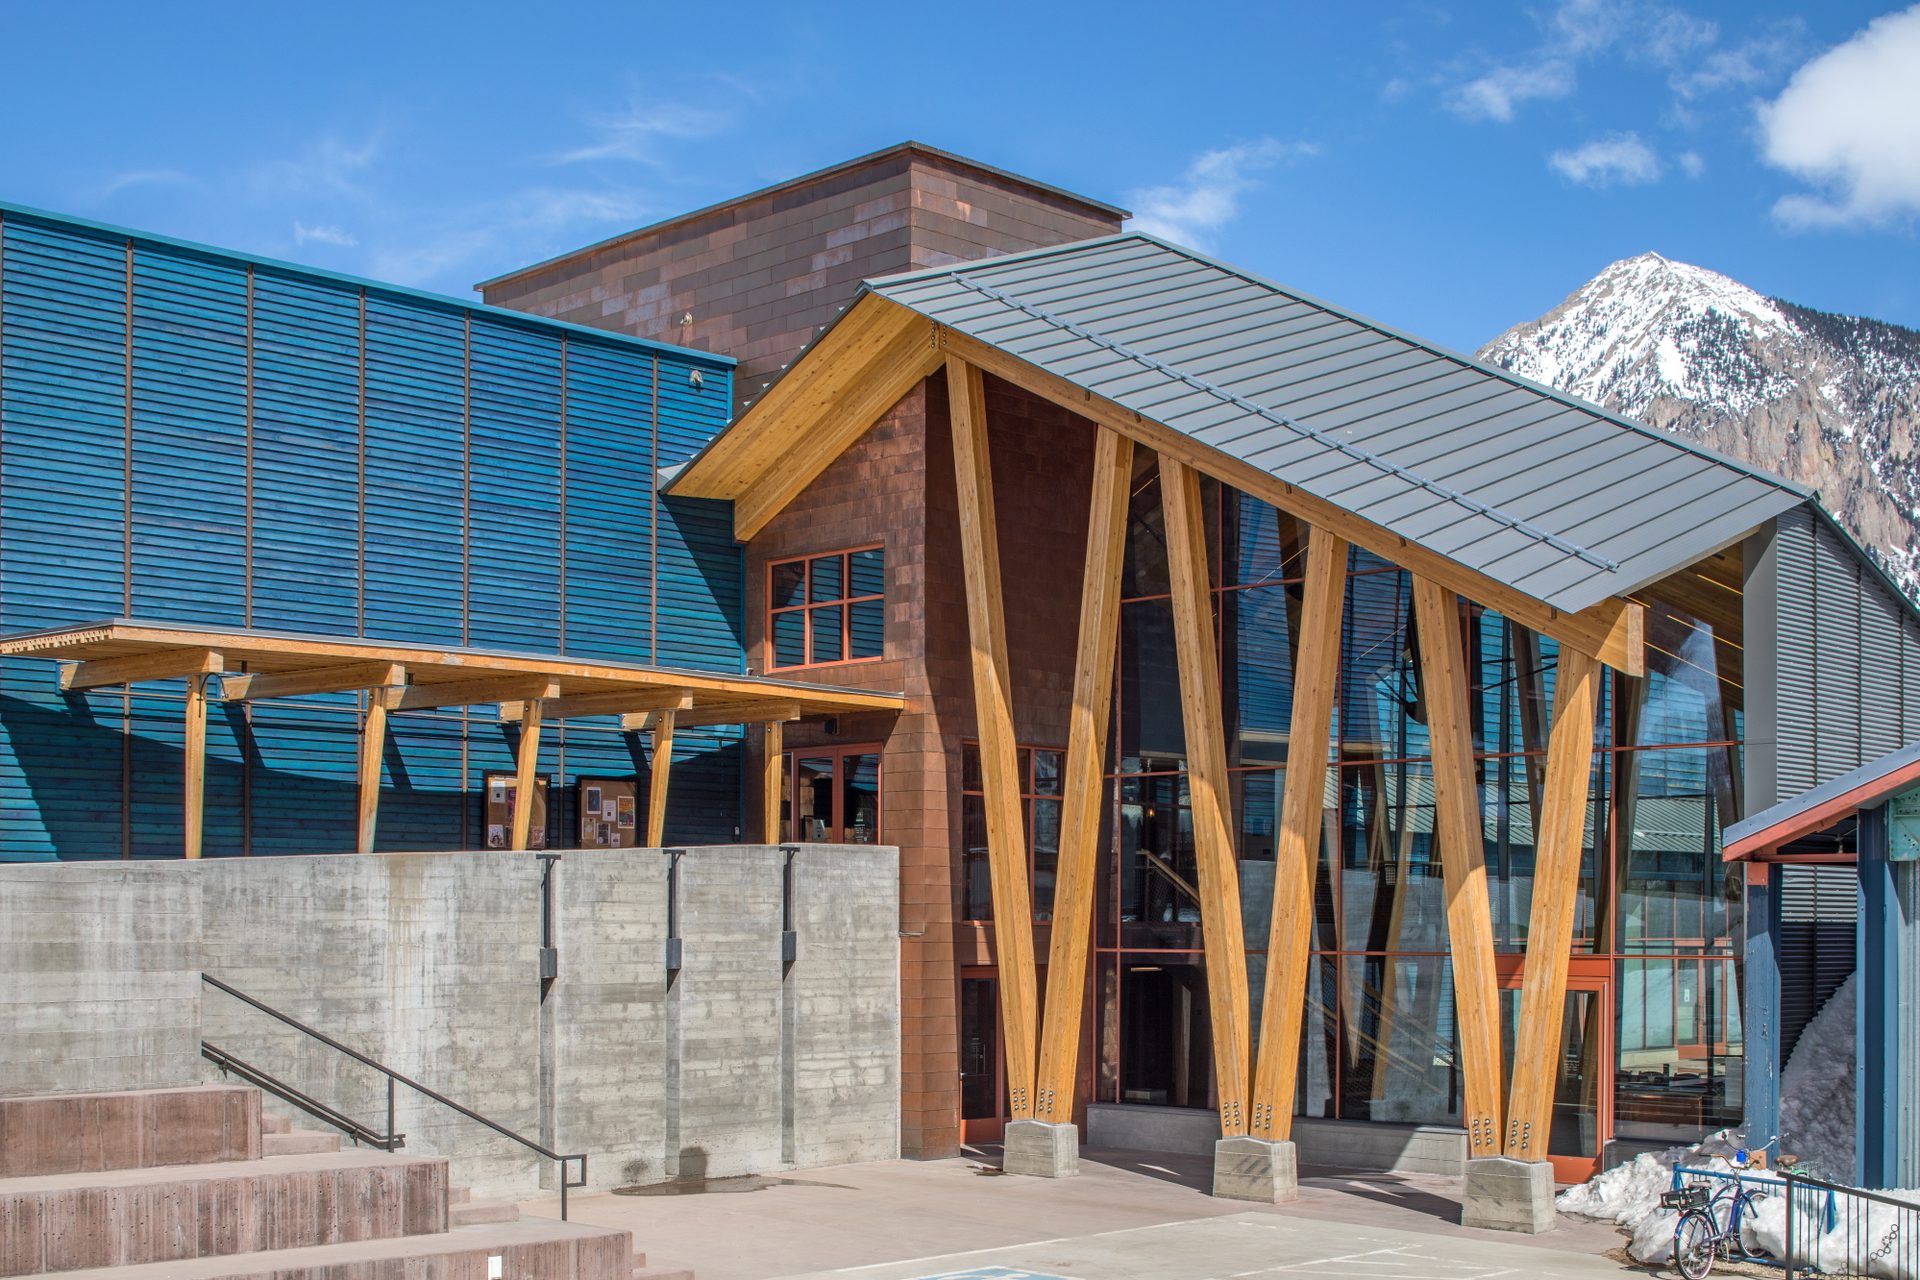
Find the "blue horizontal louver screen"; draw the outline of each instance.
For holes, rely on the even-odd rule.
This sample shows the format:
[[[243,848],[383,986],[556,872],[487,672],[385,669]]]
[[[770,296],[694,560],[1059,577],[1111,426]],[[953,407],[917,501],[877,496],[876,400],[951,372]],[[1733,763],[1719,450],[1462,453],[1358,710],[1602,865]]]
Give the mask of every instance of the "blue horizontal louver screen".
[[[726,364],[513,319],[463,305],[36,215],[0,211],[0,627],[11,632],[125,616],[174,624],[271,630],[742,670],[741,558],[723,505],[686,502],[661,515],[656,468],[690,457],[724,425],[731,397]],[[62,696],[53,663],[16,658],[0,662],[0,860],[179,856],[183,838],[184,684],[180,679]],[[339,851],[354,846],[362,693],[209,707],[203,852],[208,856]],[[484,844],[483,773],[511,770],[517,731],[484,708],[394,713],[382,756],[378,849],[436,849]],[[734,838],[742,766],[736,728],[680,734],[669,834],[678,841]],[[557,836],[575,829],[569,782],[578,775],[644,777],[648,745],[610,719],[553,725],[543,737],[540,770],[554,781],[551,827]]]

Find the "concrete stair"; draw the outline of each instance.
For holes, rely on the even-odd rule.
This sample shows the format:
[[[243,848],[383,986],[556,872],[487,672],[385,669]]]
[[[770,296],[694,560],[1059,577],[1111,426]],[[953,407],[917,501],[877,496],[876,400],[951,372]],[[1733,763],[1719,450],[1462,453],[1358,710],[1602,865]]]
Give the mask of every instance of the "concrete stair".
[[[689,1271],[647,1267],[626,1232],[522,1216],[513,1202],[474,1199],[468,1187],[449,1187],[445,1160],[343,1146],[338,1134],[297,1130],[286,1117],[262,1113],[259,1091],[238,1085],[0,1100],[0,1277],[57,1275],[63,1280],[490,1280],[490,1271],[507,1280],[693,1280]]]

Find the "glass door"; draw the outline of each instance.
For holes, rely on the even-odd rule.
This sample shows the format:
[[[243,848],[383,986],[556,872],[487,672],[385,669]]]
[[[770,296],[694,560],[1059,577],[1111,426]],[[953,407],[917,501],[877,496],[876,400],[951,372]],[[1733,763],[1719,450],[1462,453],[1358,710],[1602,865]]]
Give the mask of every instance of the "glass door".
[[[801,843],[879,843],[881,819],[881,747],[872,744],[849,747],[811,748],[788,753],[789,810],[785,826],[789,839]]]
[[[1559,1051],[1550,1067],[1554,1084],[1554,1100],[1546,1154],[1553,1166],[1556,1182],[1583,1182],[1599,1171],[1605,1143],[1611,1133],[1613,1054],[1612,979],[1604,964],[1574,962],[1568,977]],[[1518,1013],[1523,969],[1516,967],[1502,975],[1503,1052],[1509,1075],[1520,1066],[1514,1060],[1514,1028]]]
[[[961,1115],[960,1140],[964,1143],[998,1142],[1002,1139],[1008,1109],[1001,1050],[1001,1031],[998,1009],[997,980],[993,969],[967,969],[962,971],[960,1007],[960,1073]]]

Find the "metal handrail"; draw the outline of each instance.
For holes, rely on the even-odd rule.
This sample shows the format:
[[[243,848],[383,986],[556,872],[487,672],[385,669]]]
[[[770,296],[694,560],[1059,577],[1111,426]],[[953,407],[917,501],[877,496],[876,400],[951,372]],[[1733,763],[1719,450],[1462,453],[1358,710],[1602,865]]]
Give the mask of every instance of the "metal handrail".
[[[392,1118],[390,1112],[387,1132],[383,1135],[367,1125],[320,1101],[254,1065],[207,1041],[201,1041],[202,1054],[224,1074],[231,1074],[269,1092],[327,1124],[342,1130],[357,1143],[391,1152],[405,1145],[404,1135],[392,1133]]]
[[[568,1219],[568,1191],[587,1185],[587,1158],[584,1153],[560,1154],[443,1095],[437,1091],[345,1045],[301,1021],[204,972],[202,981],[387,1077],[388,1110],[386,1137],[374,1137],[370,1144],[391,1150],[405,1140],[394,1132],[395,1084],[403,1085],[470,1120],[492,1130],[559,1166],[560,1219]],[[248,1066],[254,1083],[356,1136],[372,1130],[259,1070]],[[238,1066],[247,1066],[203,1041],[202,1050],[217,1064],[216,1052]],[[578,1162],[579,1180],[574,1182],[568,1174],[573,1163]]]

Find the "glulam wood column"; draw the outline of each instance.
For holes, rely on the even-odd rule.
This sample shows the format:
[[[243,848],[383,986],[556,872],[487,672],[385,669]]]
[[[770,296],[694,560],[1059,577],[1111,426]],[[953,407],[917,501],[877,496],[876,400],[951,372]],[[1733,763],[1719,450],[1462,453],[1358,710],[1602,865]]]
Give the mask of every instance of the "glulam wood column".
[[[648,804],[646,826],[646,846],[659,849],[663,845],[677,712],[669,709],[653,712],[651,722],[652,752],[649,764]]]
[[[1006,640],[1004,606],[981,370],[954,357],[946,365],[969,635],[970,662],[981,766],[1009,1111],[1012,1119],[1032,1119],[1036,1048],[1036,991],[1027,850]]]

